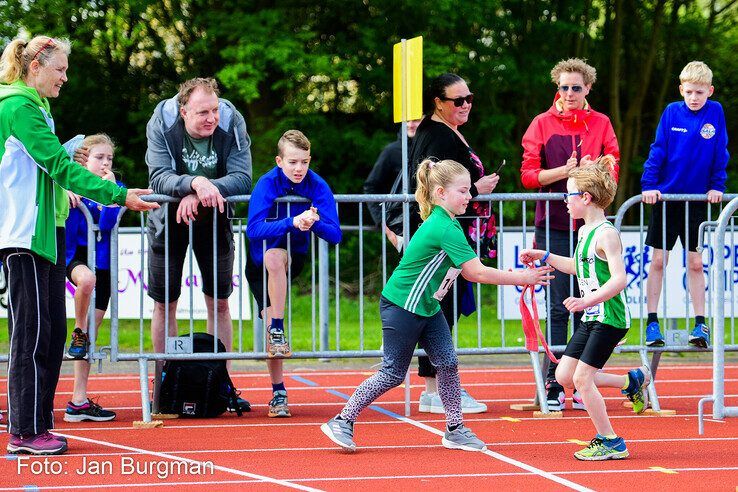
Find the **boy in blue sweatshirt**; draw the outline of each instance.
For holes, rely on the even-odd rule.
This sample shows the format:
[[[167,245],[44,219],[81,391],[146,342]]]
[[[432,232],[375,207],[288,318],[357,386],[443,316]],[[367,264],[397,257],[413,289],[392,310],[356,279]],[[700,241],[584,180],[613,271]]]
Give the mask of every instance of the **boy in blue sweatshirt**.
[[[257,303],[259,317],[265,320],[267,328],[266,352],[269,358],[267,362],[273,389],[273,397],[269,404],[268,417],[290,417],[283,377],[283,358],[291,356],[291,349],[284,331],[284,314],[288,280],[299,275],[306,261],[311,232],[332,244],[340,242],[342,236],[333,192],[322,178],[309,169],[310,161],[310,143],[303,133],[297,130],[289,130],[283,134],[278,143],[278,154],[275,159],[277,166],[260,178],[253,190],[249,206],[248,223],[246,232],[249,240],[245,273],[249,287]],[[310,202],[285,203],[275,201],[284,196],[299,196],[305,198]]]
[[[712,72],[704,62],[694,61],[687,64],[681,72],[679,89],[684,100],[669,104],[662,114],[641,181],[643,203],[654,204],[661,198],[661,194],[707,194],[707,203],[720,203],[725,190],[726,168],[729,159],[725,118],[721,104],[707,99],[713,94]],[[654,248],[647,283],[647,297],[648,317],[646,344],[650,346],[664,346],[664,341],[656,313],[662,286],[664,266],[668,263],[668,254],[679,237],[687,253],[687,272],[689,289],[695,316],[695,325],[689,337],[689,343],[698,347],[707,348],[709,341],[709,329],[705,322],[705,283],[702,258],[697,252],[699,224],[707,219],[707,204],[702,202],[690,202],[687,220],[688,232],[685,238],[685,202],[667,202],[666,207],[666,238],[662,237],[662,204],[653,207],[645,244]]]

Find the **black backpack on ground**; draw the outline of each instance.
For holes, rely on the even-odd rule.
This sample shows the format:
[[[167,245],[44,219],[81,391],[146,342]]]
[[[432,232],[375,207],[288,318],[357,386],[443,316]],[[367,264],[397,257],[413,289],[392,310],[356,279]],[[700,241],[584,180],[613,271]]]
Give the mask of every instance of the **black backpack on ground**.
[[[238,395],[227,371],[226,360],[174,360],[166,361],[163,371],[159,402],[159,412],[178,414],[184,417],[217,417],[230,408],[234,409],[240,417],[243,410],[248,411],[249,407],[243,408],[237,403]],[[193,353],[213,353],[214,337],[206,333],[193,333]],[[223,343],[218,339],[217,352],[226,352]]]

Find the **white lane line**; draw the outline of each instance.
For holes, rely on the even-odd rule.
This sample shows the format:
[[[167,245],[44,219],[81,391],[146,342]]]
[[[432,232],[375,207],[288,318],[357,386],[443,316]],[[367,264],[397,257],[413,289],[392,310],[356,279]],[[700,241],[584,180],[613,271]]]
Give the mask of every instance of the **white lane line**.
[[[526,370],[531,370],[533,369],[528,365],[513,367],[494,367],[477,369],[463,368],[458,369],[460,374],[471,374],[480,373],[484,374],[493,373],[519,373]],[[285,375],[320,376],[365,375],[366,372],[376,372],[368,366],[365,370],[335,371],[306,371],[302,369],[293,373],[285,372]],[[659,373],[663,371],[694,370],[712,369],[712,364],[698,365],[660,365],[658,369]],[[138,381],[140,376],[133,374],[102,374],[100,375],[94,375],[90,380],[99,379],[111,380]],[[242,378],[268,378],[268,372],[235,372],[231,374],[231,379]],[[608,369],[617,370],[630,370],[632,366],[614,366],[608,366]],[[74,377],[65,375],[60,377],[60,381],[65,381],[74,382]],[[738,364],[726,364],[725,369],[727,370],[738,369]],[[0,377],[0,384],[7,382],[7,377]]]
[[[86,438],[58,432],[57,434],[68,438],[99,445],[106,446],[133,452],[135,453],[149,455],[176,461],[183,461],[188,463],[202,466],[203,462],[201,461],[181,457],[166,453],[147,450],[100,440]],[[273,483],[273,484],[304,491],[313,492],[321,492],[317,489],[266,476],[213,464],[213,469],[241,476],[255,479],[261,482]]]
[[[213,428],[213,429],[263,427],[272,427],[276,424],[269,422],[263,423],[219,424],[178,425],[173,423],[158,430],[162,432],[169,430]],[[655,418],[662,419],[679,419],[697,417],[697,414],[652,415],[646,414],[638,415],[630,414],[628,415],[609,415],[610,420]],[[55,431],[71,432],[92,431],[131,431],[131,426],[112,427],[101,425],[97,427],[69,427],[59,428]],[[466,416],[463,421],[484,423],[499,422],[507,422],[501,418],[477,418]],[[323,422],[288,422],[284,421],[278,424],[282,427],[297,426],[320,426]],[[532,422],[547,425],[551,422],[542,418],[517,416],[521,421]],[[377,421],[362,421],[361,425],[383,425],[400,423],[393,420],[381,420]],[[586,414],[577,417],[566,416],[559,420],[591,420]],[[446,422],[442,419],[421,419],[420,422]],[[5,429],[5,425],[0,423],[0,430]],[[725,423],[721,421],[714,422]]]
[[[296,452],[325,451],[334,451],[336,446],[328,446],[324,447],[290,447],[268,448],[200,449],[172,450],[165,450],[161,453],[178,455],[183,454],[216,454],[239,453],[264,453],[285,452],[292,453]],[[713,438],[665,438],[643,439],[628,439],[627,443],[655,443],[670,442],[677,443],[738,441],[738,437],[717,437]],[[501,442],[489,443],[487,447],[542,446],[554,446],[579,447],[579,445],[568,441],[528,441],[526,442]],[[441,444],[408,444],[406,445],[373,445],[361,446],[361,449],[389,450],[396,449],[420,449],[443,448]],[[123,452],[117,453],[111,452],[109,453],[95,453],[95,457],[108,456],[125,456],[139,454],[135,452]],[[48,459],[75,457],[89,457],[89,453],[66,453],[62,456],[49,456]],[[393,421],[389,423],[401,423]]]
[[[592,492],[590,489],[527,464],[513,459],[487,449],[484,454],[496,459],[525,470],[569,488],[582,492]],[[408,418],[383,408],[376,404],[368,406],[373,410],[432,433],[436,435],[445,436],[444,432],[421,422]],[[328,393],[348,401],[349,396],[333,390],[327,390]],[[319,386],[315,382],[300,377],[299,381],[310,385]]]
[[[483,454],[516,467],[526,470],[533,474],[552,481],[571,489],[581,492],[595,492],[590,489],[581,485],[540,469],[496,452],[487,449]],[[409,418],[402,416],[396,414],[396,419],[442,437],[444,436],[444,432],[435,428]],[[369,408],[376,406],[372,404]],[[447,475],[453,477],[458,475]]]
[[[535,473],[525,472],[502,472],[498,473],[477,473],[443,474],[403,475],[378,476],[331,477],[319,478],[294,478],[286,479],[292,482],[339,482],[382,480],[400,480],[404,479],[413,480],[424,479],[463,478],[508,477],[531,476]],[[223,481],[177,482],[164,483],[160,482],[144,483],[105,484],[105,488],[138,487],[178,487],[188,485],[231,485],[261,483],[261,480],[225,480]],[[617,473],[661,473],[660,471],[651,469],[612,469],[608,470],[595,470],[561,471],[551,472],[559,475],[601,475]],[[34,490],[74,490],[99,489],[101,485],[60,485],[58,486],[47,486],[35,487]],[[738,467],[707,467],[703,468],[673,468],[669,469],[679,472],[705,472],[728,471],[738,471]],[[1,487],[0,491],[17,491],[23,487]]]

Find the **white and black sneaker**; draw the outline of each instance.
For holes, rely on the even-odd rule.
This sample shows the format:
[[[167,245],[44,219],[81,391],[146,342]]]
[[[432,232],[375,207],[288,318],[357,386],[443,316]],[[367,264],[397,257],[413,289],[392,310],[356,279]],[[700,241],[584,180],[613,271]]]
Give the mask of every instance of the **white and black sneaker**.
[[[549,411],[561,411],[564,409],[565,397],[565,393],[563,387],[554,380],[550,380],[546,382],[547,396],[547,402]]]

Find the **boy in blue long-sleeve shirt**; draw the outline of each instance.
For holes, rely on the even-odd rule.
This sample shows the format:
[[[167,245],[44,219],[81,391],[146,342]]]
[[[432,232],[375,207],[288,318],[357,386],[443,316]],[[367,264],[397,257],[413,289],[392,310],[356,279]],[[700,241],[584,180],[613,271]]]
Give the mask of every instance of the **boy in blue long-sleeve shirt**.
[[[707,194],[708,203],[719,203],[725,190],[726,168],[729,158],[724,112],[719,102],[707,100],[713,93],[712,72],[704,62],[694,61],[686,65],[680,75],[680,92],[685,100],[669,104],[662,115],[641,180],[643,202],[654,205],[663,194]],[[689,337],[689,344],[704,348],[709,345],[709,329],[705,322],[705,283],[702,258],[697,252],[699,224],[707,219],[707,204],[702,202],[690,202],[687,220],[688,231],[685,238],[685,202],[668,202],[666,206],[666,238],[662,237],[663,224],[662,205],[653,207],[645,244],[654,248],[647,283],[647,297],[648,317],[646,344],[650,346],[664,346],[664,341],[656,313],[661,292],[664,266],[668,261],[668,254],[679,237],[687,253],[688,281],[695,317],[695,325]]]
[[[258,305],[258,315],[266,321],[268,366],[273,389],[273,397],[269,404],[269,417],[290,417],[283,377],[283,358],[291,356],[291,349],[284,331],[284,314],[288,278],[298,276],[306,262],[311,232],[333,245],[341,241],[341,232],[333,193],[325,181],[310,169],[310,143],[303,133],[297,130],[289,130],[283,134],[278,143],[278,154],[275,159],[277,166],[260,178],[252,192],[246,232],[249,240],[246,268],[246,279]],[[299,196],[305,198],[310,202],[287,203],[275,201],[283,196]]]

